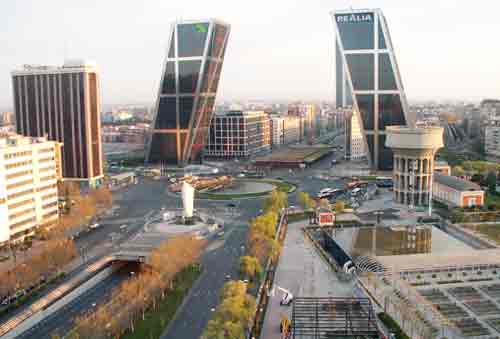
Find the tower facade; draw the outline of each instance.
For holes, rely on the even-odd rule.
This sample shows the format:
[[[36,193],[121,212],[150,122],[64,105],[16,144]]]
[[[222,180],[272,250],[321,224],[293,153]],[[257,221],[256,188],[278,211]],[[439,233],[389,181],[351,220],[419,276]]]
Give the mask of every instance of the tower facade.
[[[402,204],[414,206],[428,205],[432,198],[432,188],[434,168],[434,158],[437,151],[443,147],[443,127],[411,128],[397,126],[392,126],[387,128],[387,136],[386,147],[390,147],[394,151],[393,179],[394,185],[393,189],[394,193],[394,201]]]
[[[172,26],[168,48],[155,107],[153,131],[147,148],[147,162],[183,165],[188,163],[201,161],[202,153],[208,133],[211,120],[226,47],[231,26],[214,19],[209,20],[176,22]]]
[[[22,69],[12,72],[14,107],[17,132],[25,136],[38,137],[47,136],[49,140],[56,141],[63,143],[62,154],[62,175],[65,180],[74,180],[90,186],[98,185],[103,177],[102,150],[100,128],[100,120],[101,104],[99,71],[95,64],[81,60],[69,60],[61,67],[29,65],[25,65]]]
[[[373,168],[377,170],[391,170],[393,165],[393,155],[391,149],[385,146],[386,135],[385,131],[386,127],[394,125],[413,126],[415,118],[410,115],[390,36],[385,18],[379,8],[370,10],[357,10],[337,11],[331,12],[336,34],[336,97],[337,105],[345,107],[352,106],[353,111],[360,125],[365,145],[365,151]]]

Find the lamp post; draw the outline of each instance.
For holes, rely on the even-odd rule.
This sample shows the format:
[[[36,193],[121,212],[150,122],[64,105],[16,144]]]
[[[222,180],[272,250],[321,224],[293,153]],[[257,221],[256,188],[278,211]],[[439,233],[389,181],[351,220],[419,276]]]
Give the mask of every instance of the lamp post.
[[[381,215],[384,213],[381,211],[375,211],[374,214],[376,217],[376,223],[373,228],[372,245],[372,252],[373,256],[376,256],[376,232],[377,228],[380,224]]]

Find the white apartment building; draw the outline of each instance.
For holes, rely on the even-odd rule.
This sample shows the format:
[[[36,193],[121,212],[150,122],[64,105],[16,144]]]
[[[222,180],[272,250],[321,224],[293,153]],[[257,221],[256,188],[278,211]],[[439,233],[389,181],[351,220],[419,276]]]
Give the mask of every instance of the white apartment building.
[[[272,145],[277,146],[300,142],[303,138],[304,122],[304,118],[297,116],[271,116],[271,131]]]
[[[354,160],[364,158],[366,155],[364,142],[360,124],[357,118],[356,114],[348,113],[346,116],[345,141],[345,160]]]
[[[0,244],[9,241],[17,241],[32,233],[36,227],[49,226],[55,223],[58,218],[58,195],[57,182],[61,175],[61,164],[60,160],[61,154],[61,144],[42,137],[25,137],[20,135],[13,134],[0,136]]]

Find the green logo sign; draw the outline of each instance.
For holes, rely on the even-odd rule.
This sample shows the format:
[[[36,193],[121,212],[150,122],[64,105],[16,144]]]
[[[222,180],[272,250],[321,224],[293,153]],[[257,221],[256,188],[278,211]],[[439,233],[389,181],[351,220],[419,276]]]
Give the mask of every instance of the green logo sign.
[[[207,26],[204,24],[195,24],[195,28],[198,33],[207,33]]]

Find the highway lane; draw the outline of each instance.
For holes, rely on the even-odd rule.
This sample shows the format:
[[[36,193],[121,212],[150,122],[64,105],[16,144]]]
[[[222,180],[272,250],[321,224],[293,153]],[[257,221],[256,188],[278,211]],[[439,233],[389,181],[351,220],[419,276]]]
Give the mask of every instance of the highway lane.
[[[90,311],[109,300],[112,290],[124,281],[130,276],[129,272],[132,270],[131,266],[126,266],[117,272],[101,282],[93,288],[49,317],[17,338],[25,339],[35,338],[44,339],[50,339],[52,334],[57,333],[61,335],[67,334],[73,327],[75,318]]]
[[[179,207],[180,203],[166,194],[165,190],[166,186],[164,182],[141,179],[139,183],[128,187],[114,193],[114,204],[119,207],[114,215],[106,216],[100,220],[101,227],[82,234],[75,242],[79,252],[85,254],[85,262],[83,262],[67,275],[64,279],[45,290],[43,296],[35,299],[31,302],[16,309],[1,317],[0,318],[0,323],[3,323],[19,315],[24,312],[37,301],[54,290],[62,284],[67,282],[83,271],[88,265],[93,263],[113,251],[110,235],[114,234],[117,235],[116,244],[124,240],[136,233],[143,227],[145,220],[144,216],[150,215],[153,212],[159,210],[161,206],[167,205]],[[124,229],[119,229],[122,224],[129,225]]]
[[[217,307],[219,300],[219,293],[225,282],[230,279],[238,279],[238,267],[239,257],[244,254],[244,248],[248,226],[247,221],[256,216],[261,208],[262,203],[262,199],[252,199],[250,200],[242,200],[236,212],[241,214],[236,219],[226,225],[226,238],[223,245],[211,251],[205,253],[202,258],[203,271],[199,279],[186,298],[183,306],[178,312],[176,316],[164,333],[161,338],[166,339],[191,338],[199,338],[201,335],[212,315],[212,309]]]
[[[212,251],[205,253],[202,259],[204,269],[199,279],[186,298],[183,305],[163,334],[161,339],[195,338],[199,338],[203,332],[215,309],[219,303],[219,293],[225,282],[231,279],[239,279],[238,266],[240,256],[244,254],[248,227],[248,221],[258,215],[262,205],[262,199],[253,199],[249,200],[241,200],[236,210],[239,217],[226,225],[229,233],[222,246]],[[315,195],[321,189],[327,187],[341,186],[344,182],[337,180],[328,182],[310,177],[318,170],[323,170],[331,166],[332,154],[303,171],[297,169],[292,176],[288,170],[273,170],[272,177],[280,177],[297,185],[297,191],[305,191]],[[297,204],[296,193],[289,195],[290,204]]]

